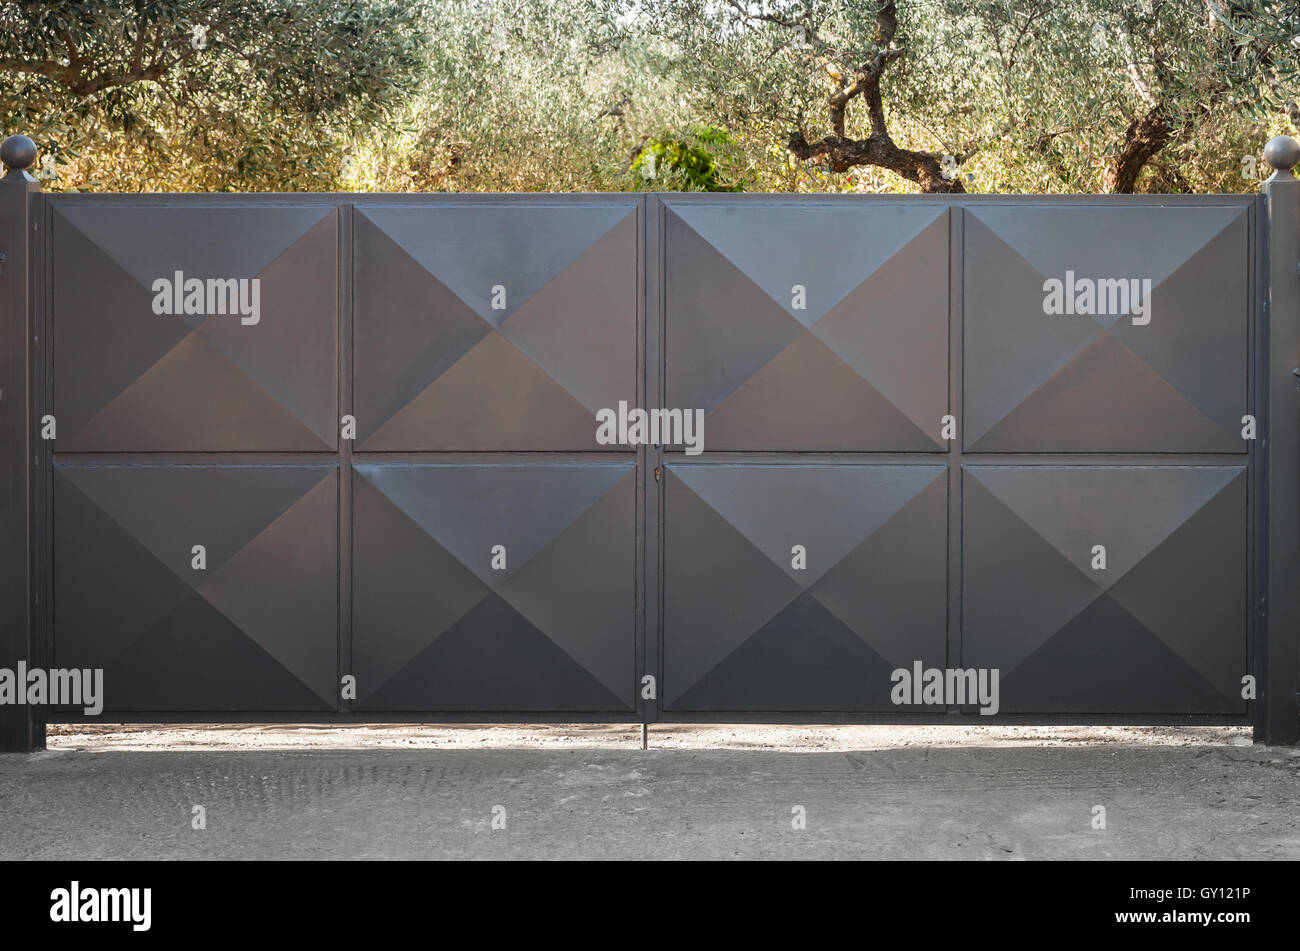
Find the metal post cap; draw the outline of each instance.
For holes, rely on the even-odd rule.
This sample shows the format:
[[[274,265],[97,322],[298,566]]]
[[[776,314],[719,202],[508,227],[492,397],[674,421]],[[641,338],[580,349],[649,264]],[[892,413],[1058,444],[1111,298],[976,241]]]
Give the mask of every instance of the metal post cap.
[[[11,135],[0,142],[0,160],[8,169],[22,172],[34,164],[37,154],[37,147],[32,139],[24,135]]]
[[[1300,143],[1295,138],[1285,135],[1279,135],[1269,140],[1263,151],[1263,155],[1269,166],[1278,171],[1289,171],[1300,163]]]

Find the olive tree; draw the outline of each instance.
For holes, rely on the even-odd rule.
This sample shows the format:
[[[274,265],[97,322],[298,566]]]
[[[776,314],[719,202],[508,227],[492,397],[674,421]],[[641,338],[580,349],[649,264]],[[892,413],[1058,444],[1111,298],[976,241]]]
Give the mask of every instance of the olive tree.
[[[907,186],[930,192],[961,191],[973,180],[976,161],[982,185],[1007,191],[1192,190],[1241,186],[1229,175],[1243,149],[1257,151],[1267,131],[1296,118],[1297,57],[1300,53],[1300,7],[1291,0],[636,0],[625,7],[670,45],[663,62],[702,96],[720,121],[779,142],[790,156],[834,175],[862,169],[883,170]]]
[[[350,132],[376,121],[411,88],[422,57],[419,22],[400,0],[53,0],[46,2],[0,2],[0,119],[6,131],[22,131],[36,138],[60,178],[53,186],[93,185],[124,189],[277,189],[328,186],[337,180],[340,148]]]

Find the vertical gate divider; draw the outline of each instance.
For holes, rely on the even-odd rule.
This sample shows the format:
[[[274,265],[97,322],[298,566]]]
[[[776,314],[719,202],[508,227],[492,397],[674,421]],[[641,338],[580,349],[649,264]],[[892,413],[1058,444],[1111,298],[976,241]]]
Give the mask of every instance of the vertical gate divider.
[[[1255,657],[1259,688],[1254,736],[1267,744],[1294,743],[1300,738],[1300,483],[1300,182],[1291,171],[1300,161],[1300,143],[1285,135],[1269,141],[1263,157],[1276,170],[1263,186],[1267,206],[1268,236],[1265,262],[1268,293],[1265,304],[1268,388],[1263,461],[1268,485],[1264,522],[1267,533],[1267,623]]]
[[[955,203],[950,206],[949,243],[950,248],[948,382],[947,412],[957,419],[956,438],[949,441],[947,452],[948,474],[947,520],[948,532],[947,557],[947,656],[944,665],[949,668],[963,667],[962,646],[962,517],[963,461],[962,450],[966,423],[962,396],[964,357],[964,248],[965,206]],[[959,709],[948,709],[948,714],[960,714]],[[931,425],[940,426],[940,420],[933,420]]]
[[[353,203],[348,201],[339,205],[339,257],[338,352],[337,365],[339,376],[335,417],[338,447],[335,459],[337,467],[338,517],[337,527],[338,539],[337,557],[338,585],[337,667],[335,680],[336,708],[343,713],[352,713],[353,701],[343,699],[341,685],[343,675],[354,673],[352,608],[353,583],[352,506],[353,496],[352,441],[342,438],[341,417],[353,413],[353,384],[354,299],[353,290]]]
[[[660,716],[663,692],[662,634],[663,456],[662,447],[643,445],[638,447],[642,501],[639,529],[641,533],[640,612],[641,649],[635,686],[638,710],[643,724],[657,721]],[[659,194],[649,194],[642,203],[642,324],[639,348],[638,384],[642,407],[664,407],[664,274],[665,246],[663,202]],[[654,699],[645,698],[642,683],[645,676],[654,677]]]

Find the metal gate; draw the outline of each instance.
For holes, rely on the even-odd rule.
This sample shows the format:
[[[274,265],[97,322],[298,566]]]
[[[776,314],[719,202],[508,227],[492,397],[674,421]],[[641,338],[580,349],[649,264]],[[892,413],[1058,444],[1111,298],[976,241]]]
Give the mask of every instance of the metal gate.
[[[556,196],[47,196],[5,181],[7,345],[29,337],[30,384],[3,383],[7,453],[30,486],[30,611],[9,611],[4,660],[104,670],[106,718],[795,720],[1253,722],[1271,740],[1296,739],[1295,500],[1300,453],[1296,448],[1296,182],[1285,175],[1266,198],[907,198],[668,195]],[[598,440],[596,414],[622,406],[702,411],[703,454],[664,441]],[[897,695],[898,671],[995,669],[1001,682],[997,716],[982,719],[975,703]],[[40,718],[79,719],[65,708],[37,712],[26,742],[2,721],[10,745],[39,744]],[[20,619],[30,649],[12,648]]]
[[[675,714],[754,712],[889,712],[892,670],[955,667],[999,670],[1002,712],[1034,714],[1247,714],[1241,678],[1249,672],[1248,441],[1241,433],[1254,407],[1249,372],[1258,291],[1251,269],[1255,200],[1010,201],[729,201],[665,198],[666,404],[705,407],[707,453],[691,461],[667,459],[664,504],[664,711]],[[1052,281],[1104,281],[1116,313],[1046,314],[1044,285]],[[1149,314],[1129,314],[1134,278]],[[806,567],[792,567],[796,545],[806,553]]]

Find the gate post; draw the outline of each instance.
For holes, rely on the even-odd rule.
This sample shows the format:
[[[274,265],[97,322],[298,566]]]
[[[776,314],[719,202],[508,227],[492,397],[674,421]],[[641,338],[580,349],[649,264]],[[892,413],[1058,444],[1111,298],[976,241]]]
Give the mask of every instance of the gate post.
[[[1260,697],[1255,726],[1255,740],[1270,744],[1291,744],[1300,739],[1300,489],[1300,182],[1291,171],[1300,161],[1300,143],[1288,136],[1278,136],[1266,143],[1264,158],[1275,171],[1263,186],[1267,207],[1268,293],[1266,305],[1268,345],[1267,422],[1265,449],[1267,489],[1267,626],[1257,657]]]
[[[41,662],[35,645],[34,623],[32,467],[33,461],[33,435],[30,404],[32,386],[31,259],[34,196],[41,188],[26,170],[35,162],[36,145],[26,136],[10,136],[0,143],[0,160],[9,171],[0,181],[0,669],[17,678],[18,664],[34,665]],[[44,711],[24,703],[0,703],[0,752],[28,752],[45,747]],[[13,684],[16,691],[25,692],[26,684],[20,681]]]

